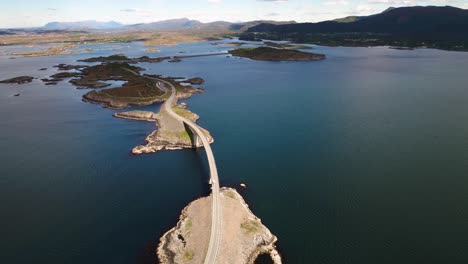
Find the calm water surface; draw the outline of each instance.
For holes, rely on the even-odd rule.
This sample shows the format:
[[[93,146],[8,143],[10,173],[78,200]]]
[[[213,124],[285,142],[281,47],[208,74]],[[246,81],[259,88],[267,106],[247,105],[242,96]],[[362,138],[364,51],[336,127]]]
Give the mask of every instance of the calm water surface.
[[[318,62],[264,62],[220,56],[185,59],[180,63],[139,64],[149,72],[172,76],[201,77],[206,80],[205,93],[186,100],[190,109],[202,116],[199,123],[211,131],[216,141],[214,147],[222,186],[233,186],[246,182],[248,189],[241,191],[253,210],[279,239],[279,247],[286,263],[468,263],[468,88],[468,54],[433,50],[400,51],[383,48],[334,48],[316,47],[315,51],[325,53],[329,59]],[[154,263],[154,249],[160,236],[175,224],[182,208],[193,199],[208,194],[208,170],[203,151],[184,150],[133,157],[129,152],[135,145],[144,144],[144,139],[154,128],[154,124],[112,118],[113,110],[81,102],[81,96],[86,90],[78,90],[65,82],[55,86],[46,86],[36,79],[29,85],[0,85],[0,234],[0,263]],[[76,59],[120,53],[130,56],[161,56],[224,51],[227,47],[214,46],[207,42],[161,47],[161,52],[148,54],[142,43],[102,45],[93,45],[94,52],[64,56],[8,59],[7,51],[21,51],[22,47],[2,47],[0,58],[0,79],[26,75],[42,78],[54,73],[54,63],[75,63]],[[158,105],[138,108],[156,110]],[[37,70],[48,66],[47,72]]]

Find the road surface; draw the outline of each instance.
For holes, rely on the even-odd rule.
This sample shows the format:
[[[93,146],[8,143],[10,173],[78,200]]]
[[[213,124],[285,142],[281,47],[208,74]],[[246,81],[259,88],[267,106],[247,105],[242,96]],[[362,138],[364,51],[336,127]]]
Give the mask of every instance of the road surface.
[[[155,78],[150,78],[158,81],[157,85],[160,90],[168,92],[167,91],[166,85],[171,88],[171,95],[167,101],[162,106],[164,110],[174,118],[188,125],[197,135],[202,140],[208,160],[210,171],[210,181],[212,192],[212,216],[210,237],[208,249],[205,258],[204,264],[216,264],[216,257],[219,250],[221,239],[222,222],[221,217],[222,217],[219,193],[220,189],[216,164],[214,156],[207,138],[200,128],[193,122],[176,114],[171,108],[175,105],[177,100],[175,87],[170,83],[161,79]]]

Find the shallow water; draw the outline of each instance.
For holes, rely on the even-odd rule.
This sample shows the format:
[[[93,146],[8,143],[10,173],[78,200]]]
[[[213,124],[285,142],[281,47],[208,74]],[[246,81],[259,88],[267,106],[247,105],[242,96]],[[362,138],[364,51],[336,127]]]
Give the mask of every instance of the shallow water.
[[[315,52],[325,53],[329,59],[318,62],[265,62],[221,56],[188,58],[179,63],[140,63],[148,72],[170,76],[201,77],[206,80],[205,93],[186,100],[190,109],[201,116],[199,123],[210,130],[215,139],[213,150],[217,160],[221,184],[232,187],[245,182],[249,188],[240,191],[253,210],[279,239],[279,249],[286,263],[466,263],[468,259],[468,128],[468,95],[467,84],[468,54],[433,50],[402,51],[385,48],[338,48],[316,47]],[[1,254],[3,263],[139,263],[154,261],[154,248],[160,236],[175,224],[182,208],[193,199],[209,193],[208,170],[203,151],[183,150],[134,157],[128,152],[136,145],[144,143],[144,139],[154,128],[154,124],[112,118],[113,110],[81,102],[81,96],[87,90],[77,90],[65,81],[55,86],[45,86],[35,79],[30,85],[0,85],[0,149],[0,212]],[[42,78],[55,73],[54,63],[74,63],[77,59],[123,53],[131,57],[146,55],[151,56],[182,55],[225,51],[230,47],[214,46],[207,42],[161,47],[159,53],[146,53],[142,43],[94,45],[93,51],[65,56],[8,59],[8,55],[0,55],[0,79],[26,75]],[[137,109],[157,110],[157,105]],[[48,66],[47,72],[37,70]]]

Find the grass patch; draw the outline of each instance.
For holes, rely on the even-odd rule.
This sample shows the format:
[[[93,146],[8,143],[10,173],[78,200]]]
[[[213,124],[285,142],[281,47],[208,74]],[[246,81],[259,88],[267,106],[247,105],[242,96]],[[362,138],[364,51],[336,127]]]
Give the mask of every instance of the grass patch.
[[[194,252],[192,251],[187,250],[187,251],[184,252],[184,260],[187,262],[192,260],[194,256]]]
[[[185,109],[180,108],[176,106],[172,108],[174,112],[178,115],[190,120],[193,120],[194,116],[195,115],[191,112]]]
[[[182,140],[186,140],[191,141],[190,135],[189,135],[187,131],[183,130],[185,131],[164,131],[164,137],[168,137],[175,138]]]
[[[191,229],[193,224],[192,221],[191,217],[190,219],[189,217],[185,223],[185,224],[184,228],[186,233],[190,232]]]
[[[248,220],[242,223],[241,224],[241,228],[248,234],[250,234],[258,232],[261,227],[261,223],[255,220]]]
[[[236,195],[235,195],[234,191],[230,190],[226,190],[228,191],[225,191],[225,195],[233,199],[236,199]]]

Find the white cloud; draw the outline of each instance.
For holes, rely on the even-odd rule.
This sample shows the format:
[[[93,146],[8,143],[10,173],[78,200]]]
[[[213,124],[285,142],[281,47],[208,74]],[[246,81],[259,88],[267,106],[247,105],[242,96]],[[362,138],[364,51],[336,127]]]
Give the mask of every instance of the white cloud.
[[[374,7],[367,5],[359,5],[355,7],[349,14],[356,15],[369,15],[377,12],[377,11]]]
[[[281,3],[288,2],[288,0],[256,0],[259,1],[266,2],[270,2]]]
[[[348,5],[349,3],[348,1],[344,0],[335,0],[337,1],[333,1],[323,2],[322,5],[330,7],[341,6]]]
[[[455,4],[460,2],[460,0],[428,0],[424,1],[420,0],[368,0],[369,5],[370,4],[378,4],[393,5],[397,6],[398,5],[413,5],[424,4],[428,4],[428,2],[434,4]]]
[[[418,2],[418,0],[369,0],[368,3],[373,4],[379,4],[396,5],[416,5]]]
[[[128,8],[126,9],[122,9],[119,11],[126,12],[137,12],[137,9],[135,8]]]

